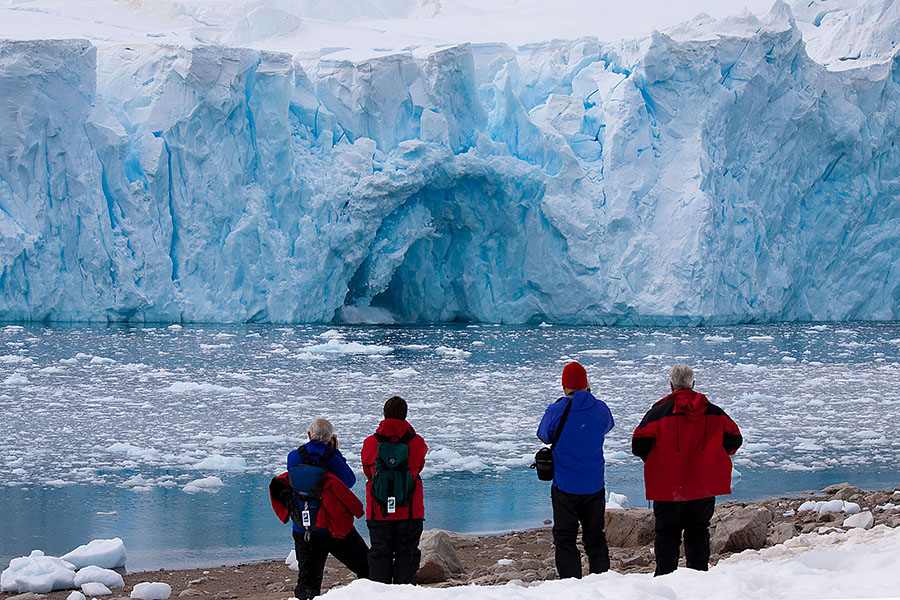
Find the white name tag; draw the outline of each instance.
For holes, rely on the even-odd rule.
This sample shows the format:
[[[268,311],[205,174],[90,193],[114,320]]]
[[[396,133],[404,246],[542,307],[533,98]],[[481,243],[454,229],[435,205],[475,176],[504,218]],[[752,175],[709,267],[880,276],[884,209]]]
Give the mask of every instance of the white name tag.
[[[388,497],[387,502],[387,513],[392,514],[396,512],[396,498],[394,497]]]
[[[310,512],[309,510],[305,510],[303,511],[302,512],[302,522],[303,526],[307,527],[311,526],[311,517]]]

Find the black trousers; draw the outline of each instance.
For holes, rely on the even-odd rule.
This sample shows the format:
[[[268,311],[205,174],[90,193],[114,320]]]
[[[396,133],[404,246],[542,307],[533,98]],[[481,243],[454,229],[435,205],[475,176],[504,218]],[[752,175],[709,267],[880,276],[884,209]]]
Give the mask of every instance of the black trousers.
[[[715,496],[695,500],[674,502],[654,501],[653,506],[655,521],[655,546],[656,568],[655,575],[663,575],[675,571],[677,567],[683,532],[686,566],[691,569],[707,571],[710,553],[710,542],[709,527],[715,506]]]
[[[368,546],[354,527],[344,539],[336,539],[327,530],[311,531],[309,541],[304,540],[304,534],[293,530],[296,556],[299,569],[297,583],[293,595],[300,600],[309,600],[320,595],[325,565],[329,552],[360,578],[368,578],[368,564],[367,560]]]
[[[379,520],[369,519],[367,523],[370,535],[371,548],[368,556],[369,578],[374,581],[390,584],[415,584],[421,556],[418,546],[423,529],[423,519],[395,520]]]
[[[567,493],[554,486],[550,489],[553,511],[553,522],[552,532],[555,548],[555,560],[559,578],[582,578],[581,556],[576,544],[579,522],[582,528],[582,537],[590,573],[601,573],[609,570],[610,564],[608,547],[604,530],[605,518],[605,488],[594,494],[583,495]]]

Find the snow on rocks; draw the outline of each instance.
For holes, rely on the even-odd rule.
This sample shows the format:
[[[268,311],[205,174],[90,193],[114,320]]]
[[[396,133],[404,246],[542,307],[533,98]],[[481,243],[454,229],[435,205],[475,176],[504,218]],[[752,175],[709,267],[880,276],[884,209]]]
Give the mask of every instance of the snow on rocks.
[[[82,592],[78,591],[73,591],[68,595],[66,600],[86,600],[85,596]]]
[[[167,600],[171,594],[171,588],[168,584],[159,582],[144,582],[135,585],[131,593],[130,598],[138,600]]]
[[[110,539],[99,539],[78,547],[60,558],[74,565],[75,570],[90,566],[100,567],[106,569],[111,569],[124,566],[126,561],[126,552],[123,540],[117,537]]]
[[[15,558],[10,561],[9,567],[0,574],[0,588],[4,592],[22,593],[29,592],[42,594],[57,590],[68,589],[74,587],[75,566],[71,563],[56,557],[46,556],[39,550],[35,550],[27,557]]]
[[[836,500],[818,501],[809,500],[802,503],[797,509],[798,513],[806,511],[814,512],[821,514],[828,512],[832,512],[836,513],[843,512],[851,515],[860,512],[860,505],[856,503],[835,499]]]

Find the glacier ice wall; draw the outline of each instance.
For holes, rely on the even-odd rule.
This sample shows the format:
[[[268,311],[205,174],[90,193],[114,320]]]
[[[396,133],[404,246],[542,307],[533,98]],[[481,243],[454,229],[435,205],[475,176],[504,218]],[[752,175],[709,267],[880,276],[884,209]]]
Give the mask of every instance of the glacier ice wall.
[[[779,3],[762,21],[748,14],[717,24],[698,19],[691,27],[628,42],[556,41],[513,48],[504,44],[470,45],[359,57],[349,51],[306,57],[229,47],[110,46],[98,49],[83,40],[0,42],[0,320],[76,321],[315,322],[354,320],[615,323],[713,323],[783,320],[899,319],[900,315],[900,58],[857,69],[833,71],[810,59],[788,6]]]

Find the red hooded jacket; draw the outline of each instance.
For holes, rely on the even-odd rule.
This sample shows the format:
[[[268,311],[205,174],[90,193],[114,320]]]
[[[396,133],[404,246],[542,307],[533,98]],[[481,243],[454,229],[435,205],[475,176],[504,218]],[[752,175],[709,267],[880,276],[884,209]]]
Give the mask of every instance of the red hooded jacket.
[[[374,510],[377,504],[371,496],[371,483],[378,451],[378,441],[374,435],[367,437],[364,442],[361,454],[361,460],[364,472],[367,478],[366,489],[366,518],[377,520],[395,520],[418,519],[424,518],[424,498],[422,482],[420,476],[425,463],[425,458],[428,448],[423,438],[417,434],[409,441],[409,466],[415,487],[412,500],[408,507],[399,507],[395,513],[383,515],[381,510]],[[398,439],[408,431],[416,432],[406,420],[389,418],[382,420],[375,433],[386,437]]]
[[[337,476],[328,471],[322,491],[322,503],[317,513],[316,526],[327,529],[334,538],[343,539],[352,529],[354,525],[354,517],[362,517],[364,513],[362,502],[352,492]],[[282,502],[282,490],[291,486],[287,471],[273,479],[270,485],[270,498],[273,509],[278,517],[284,524],[290,520],[289,508]]]
[[[654,404],[633,433],[632,452],[643,460],[646,496],[648,500],[671,501],[686,501],[731,493],[731,457],[743,442],[738,427],[721,408],[709,402],[705,396],[690,389],[680,389]]]

